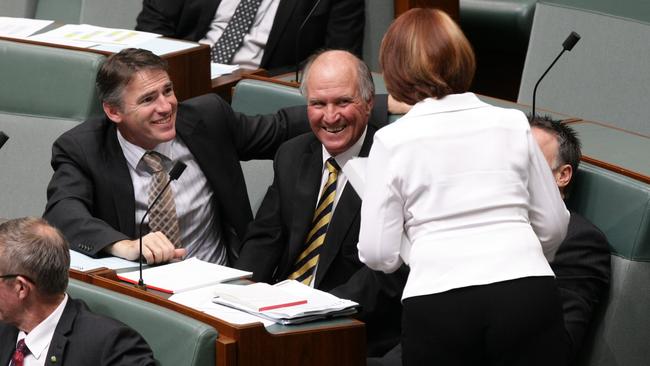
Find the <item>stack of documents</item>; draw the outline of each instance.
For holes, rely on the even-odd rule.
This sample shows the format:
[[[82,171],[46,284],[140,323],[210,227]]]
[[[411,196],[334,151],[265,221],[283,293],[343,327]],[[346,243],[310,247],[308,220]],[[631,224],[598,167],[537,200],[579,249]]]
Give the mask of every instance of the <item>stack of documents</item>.
[[[214,286],[215,294],[213,302],[241,310],[254,315],[282,324],[298,324],[314,320],[338,316],[354,314],[359,304],[349,300],[341,299],[328,293],[312,288],[294,280],[287,280],[271,286],[267,284],[237,285],[222,284]]]
[[[154,267],[150,267],[142,271],[143,279],[146,287],[163,292],[173,294],[232,280],[251,277],[253,272],[244,271],[203,261],[196,258],[191,258],[178,262]],[[132,272],[119,273],[117,277],[124,281],[137,284],[140,276],[139,271],[130,271]]]

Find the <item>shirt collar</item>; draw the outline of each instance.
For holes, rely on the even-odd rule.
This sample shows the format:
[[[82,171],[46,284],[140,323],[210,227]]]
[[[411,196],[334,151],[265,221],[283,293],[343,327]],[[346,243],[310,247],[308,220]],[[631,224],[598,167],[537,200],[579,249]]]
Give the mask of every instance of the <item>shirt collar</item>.
[[[41,356],[46,354],[54,334],[56,328],[62,315],[68,300],[68,295],[65,294],[64,298],[54,311],[44,320],[40,323],[28,334],[22,331],[19,332],[17,341],[24,338],[25,339],[25,343],[30,352],[36,359],[40,359]]]
[[[349,149],[338,155],[334,157],[337,163],[341,167],[343,167],[347,161],[353,158],[358,156],[360,152],[364,142],[367,131],[367,125],[360,137]],[[324,146],[321,144],[322,148],[323,166],[325,166],[325,163],[331,156]]]
[[[119,130],[117,130],[117,135],[118,141],[121,147],[126,160],[129,165],[133,170],[137,170],[137,167],[145,153],[149,151],[141,147],[130,142],[123,137]],[[176,141],[176,137],[175,139],[165,142],[159,144],[152,150],[157,152],[170,160],[174,159],[172,145]]]
[[[458,111],[490,106],[488,104],[483,102],[473,93],[467,92],[468,93],[456,94],[451,94],[439,99],[431,98],[427,98],[417,103],[413,107],[405,116],[413,117],[414,116],[421,116],[431,114]]]

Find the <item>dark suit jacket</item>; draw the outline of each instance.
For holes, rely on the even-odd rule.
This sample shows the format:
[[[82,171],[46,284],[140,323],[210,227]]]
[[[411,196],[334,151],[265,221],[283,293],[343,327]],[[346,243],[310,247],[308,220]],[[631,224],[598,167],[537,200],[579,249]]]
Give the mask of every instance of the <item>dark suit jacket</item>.
[[[57,360],[56,365],[117,365],[155,365],[152,351],[146,342],[139,334],[129,327],[113,319],[93,314],[83,301],[69,298],[55,331],[47,354],[46,365],[54,355]],[[6,323],[0,322],[0,365],[8,365],[14,351],[18,329]]]
[[[253,280],[274,283],[285,279],[293,270],[296,259],[304,248],[304,243],[309,230],[320,186],[322,167],[322,145],[311,132],[292,139],[281,146],[274,161],[274,182],[268,190],[255,219],[251,224],[235,267],[253,271]],[[333,214],[321,252],[315,279],[315,287],[358,302],[362,305],[361,319],[367,322],[368,355],[381,355],[398,342],[400,333],[401,310],[400,299],[406,276],[406,268],[394,274],[388,275],[370,270],[359,261],[357,247],[360,219],[361,200],[351,185],[346,184]],[[367,156],[372,143],[375,127],[369,124],[360,156]]]
[[[361,57],[365,16],[364,0],[322,0],[300,34],[299,60],[303,60],[319,48],[328,48],[347,49]],[[198,41],[204,37],[209,28],[221,0],[144,0],[142,12],[138,15],[136,30],[154,32],[169,37]],[[299,33],[298,29],[317,0],[282,0],[279,5],[271,31],[265,48],[260,67],[271,70],[296,64],[296,42]]]
[[[566,237],[560,246],[551,265],[555,273],[559,291],[562,300],[565,325],[570,342],[572,358],[578,353],[584,336],[589,326],[596,308],[605,297],[608,290],[610,274],[610,255],[608,242],[605,236],[597,227],[580,215],[572,212]]]
[[[115,124],[104,117],[87,121],[65,133],[55,141],[53,148],[52,165],[54,173],[47,190],[48,199],[44,218],[62,231],[70,243],[72,249],[94,257],[106,246],[117,241],[137,237],[134,215],[135,209],[134,191],[126,160],[117,139]],[[229,105],[214,94],[209,94],[191,99],[179,104],[176,125],[177,134],[183,139],[206,177],[214,193],[221,229],[229,249],[229,258],[232,262],[239,251],[239,239],[243,238],[248,224],[253,219],[239,160],[272,158],[279,145],[289,138],[308,130],[305,106],[284,109],[274,115],[249,117],[233,112]]]

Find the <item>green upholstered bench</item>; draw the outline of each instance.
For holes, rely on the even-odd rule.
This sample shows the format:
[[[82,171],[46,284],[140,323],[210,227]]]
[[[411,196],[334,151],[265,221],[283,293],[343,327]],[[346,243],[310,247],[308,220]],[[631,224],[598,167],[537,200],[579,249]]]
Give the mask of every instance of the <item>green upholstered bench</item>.
[[[0,165],[2,169],[0,176],[0,217],[10,218],[30,215],[40,216],[44,210],[46,199],[46,187],[52,173],[50,163],[52,143],[59,135],[92,115],[100,113],[100,107],[94,85],[97,70],[104,59],[102,55],[0,40],[0,130],[5,132],[10,138],[0,152]]]
[[[594,321],[591,333],[586,339],[579,364],[594,366],[629,365],[646,365],[650,359],[650,349],[647,345],[650,338],[650,185],[605,169],[588,164],[582,164],[576,178],[574,191],[568,202],[568,206],[587,218],[600,228],[608,238],[610,243],[612,273],[609,296],[605,305]]]
[[[216,362],[216,344],[217,332],[214,328],[199,321],[160,306],[76,280],[71,279],[67,291],[71,297],[84,300],[93,312],[116,319],[128,325],[140,333],[151,347],[158,364],[162,366],[214,366]]]

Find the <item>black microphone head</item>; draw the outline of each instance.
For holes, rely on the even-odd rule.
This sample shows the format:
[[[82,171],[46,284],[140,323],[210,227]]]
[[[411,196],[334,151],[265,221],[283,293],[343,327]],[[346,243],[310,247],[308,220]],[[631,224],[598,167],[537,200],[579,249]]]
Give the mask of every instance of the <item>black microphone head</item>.
[[[4,147],[3,146],[9,138],[3,131],[0,131],[0,148]]]
[[[572,49],[580,39],[580,35],[575,32],[572,31],[571,33],[566,39],[563,43],[563,48],[568,51],[571,51]]]
[[[178,179],[184,171],[187,165],[180,161],[177,161],[172,168],[169,173],[170,182],[171,181]]]

